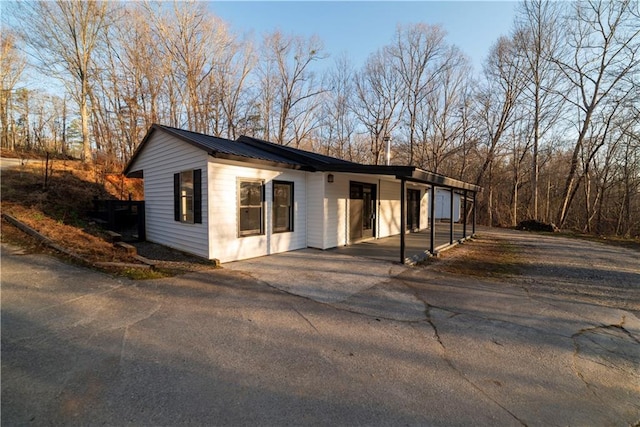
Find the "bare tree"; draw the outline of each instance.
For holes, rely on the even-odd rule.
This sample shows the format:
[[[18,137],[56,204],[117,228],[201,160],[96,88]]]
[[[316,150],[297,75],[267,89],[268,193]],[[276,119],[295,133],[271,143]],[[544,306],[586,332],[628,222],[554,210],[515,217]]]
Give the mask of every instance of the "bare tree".
[[[265,125],[265,138],[272,138],[279,144],[288,145],[293,142],[297,147],[311,130],[317,126],[317,121],[310,117],[320,104],[319,96],[324,90],[322,86],[316,79],[312,66],[314,62],[325,58],[321,41],[315,36],[307,39],[297,36],[288,36],[278,31],[265,36],[262,47],[262,51],[265,55],[260,65],[260,95],[263,112],[263,121]]]
[[[224,115],[226,137],[234,139],[238,136],[238,127],[243,117],[250,113],[249,108],[250,104],[246,102],[248,87],[248,78],[255,64],[256,59],[252,44],[247,41],[243,43],[238,42],[229,35],[222,50],[218,52],[216,64],[216,73],[211,77],[217,80],[215,84],[216,89]]]
[[[535,127],[531,122],[533,121],[525,114],[520,113],[519,118],[514,124],[509,132],[511,141],[510,147],[509,160],[512,174],[511,179],[511,225],[514,226],[518,225],[520,201],[520,189],[525,178],[523,171],[526,170],[525,162],[527,158],[533,142],[532,134]]]
[[[174,1],[173,6],[170,11],[163,13],[163,8],[150,3],[146,4],[146,8],[150,17],[153,21],[153,29],[162,45],[163,49],[171,63],[172,71],[170,75],[173,81],[170,90],[177,90],[180,98],[185,104],[184,122],[189,129],[198,132],[206,132],[209,126],[208,121],[211,91],[209,86],[211,82],[210,75],[215,72],[214,59],[216,48],[224,43],[226,36],[226,29],[221,21],[215,16],[208,12],[206,3],[191,1],[182,2]]]
[[[82,157],[85,162],[91,162],[91,145],[89,129],[90,123],[90,110],[89,105],[94,76],[94,62],[96,53],[104,27],[109,25],[109,8],[107,2],[97,1],[73,1],[57,0],[53,1],[26,2],[20,4],[18,13],[20,25],[19,30],[21,36],[31,47],[30,51],[37,61],[38,68],[48,75],[57,77],[62,80],[78,105],[82,126]]]
[[[630,132],[627,131],[623,132],[623,145],[624,149],[620,150],[619,171],[620,187],[620,192],[622,196],[621,212],[618,216],[618,221],[615,232],[618,235],[622,235],[628,237],[640,235],[640,128],[640,123],[638,123],[640,116],[636,110],[634,131]]]
[[[614,2],[596,0],[576,3],[571,22],[566,25],[565,45],[566,49],[561,56],[553,58],[566,80],[566,86],[561,93],[567,102],[573,105],[579,112],[576,129],[577,135],[574,145],[569,172],[564,185],[561,205],[557,214],[557,223],[561,228],[566,221],[569,208],[578,188],[579,180],[580,155],[594,118],[600,108],[610,101],[617,103],[624,101],[640,83],[637,70],[640,63],[640,21],[637,15],[637,3],[629,0]]]
[[[512,39],[505,37],[501,37],[491,51],[484,69],[485,80],[484,85],[478,93],[477,117],[483,126],[483,132],[487,140],[487,148],[484,161],[477,174],[476,183],[480,184],[487,170],[493,161],[498,145],[505,131],[511,127],[516,119],[514,113],[517,102],[522,93],[524,84],[521,63]]]
[[[439,70],[432,83],[434,87],[417,110],[424,109],[426,117],[422,122],[424,126],[421,133],[420,144],[423,148],[423,155],[427,157],[419,165],[437,173],[454,174],[454,170],[452,158],[458,154],[459,150],[464,149],[462,140],[466,131],[467,124],[464,119],[469,76],[471,71],[466,57],[455,47],[450,47],[443,55],[443,60],[448,66]],[[447,160],[450,164],[447,168],[445,164]]]
[[[110,38],[112,46],[109,51],[111,55],[109,67],[110,73],[110,86],[106,89],[118,97],[113,103],[113,111],[118,113],[117,118],[122,111],[130,127],[127,138],[127,152],[135,148],[135,144],[152,124],[168,118],[166,103],[167,83],[171,69],[162,49],[162,42],[152,30],[147,13],[144,8],[137,5],[128,5],[120,19],[121,24],[114,28]]]
[[[450,59],[454,59],[445,40],[446,32],[439,26],[433,26],[422,23],[405,26],[397,25],[394,43],[389,47],[389,53],[395,59],[392,63],[403,84],[402,92],[404,96],[404,102],[403,109],[407,116],[408,134],[408,163],[413,165],[414,151],[417,141],[419,109],[427,96],[435,90],[437,79],[451,67]]]
[[[365,128],[370,139],[371,163],[380,164],[382,160],[382,155],[385,148],[385,138],[389,137],[398,123],[398,108],[401,102],[401,87],[402,83],[393,63],[393,58],[387,47],[379,50],[368,58],[364,68],[356,77],[356,102],[354,111],[360,122]]]
[[[11,103],[16,85],[20,79],[26,63],[25,59],[19,52],[16,47],[16,38],[13,32],[9,30],[3,30],[4,32],[0,41],[0,125],[2,129],[0,136],[0,146],[4,148],[14,149],[13,140],[9,138],[9,133],[11,125],[11,120],[12,108]]]
[[[477,130],[475,127],[478,124],[473,121],[471,117],[473,113],[472,105],[474,93],[475,83],[474,79],[467,79],[464,86],[461,90],[462,93],[459,106],[461,130],[459,150],[457,155],[458,169],[459,172],[453,175],[464,181],[469,181],[471,174],[469,171],[469,166],[471,162],[471,153],[474,152],[478,143]]]
[[[351,160],[353,159],[352,144],[356,128],[356,121],[352,109],[354,98],[354,79],[355,73],[348,57],[344,55],[336,59],[333,68],[329,71],[327,80],[328,90],[323,94],[322,117],[320,132],[324,150],[330,155]]]
[[[558,52],[560,37],[559,31],[560,27],[559,18],[561,11],[559,4],[540,0],[527,0],[520,4],[519,16],[516,18],[514,39],[518,53],[524,57],[523,70],[526,81],[525,92],[527,100],[531,103],[531,114],[533,121],[531,168],[531,183],[533,218],[538,219],[539,215],[538,207],[539,203],[539,148],[545,135],[553,126],[556,122],[562,109],[560,103],[561,99],[554,92],[558,84],[559,74],[549,60]]]
[[[479,136],[487,143],[478,147],[481,154],[481,165],[477,171],[475,182],[480,186],[484,181],[486,188],[483,194],[485,201],[488,223],[492,225],[494,212],[493,205],[494,199],[494,162],[499,153],[500,145],[506,142],[503,137],[518,119],[515,113],[518,102],[523,90],[524,83],[519,55],[511,38],[501,37],[492,49],[484,67],[484,81],[477,93],[476,110],[475,118],[478,122]],[[484,176],[488,173],[488,179]]]

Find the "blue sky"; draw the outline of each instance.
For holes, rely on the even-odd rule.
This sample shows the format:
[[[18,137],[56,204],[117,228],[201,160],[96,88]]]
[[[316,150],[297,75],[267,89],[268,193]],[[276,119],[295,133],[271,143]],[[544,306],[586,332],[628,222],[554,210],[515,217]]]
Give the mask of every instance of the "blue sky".
[[[240,35],[253,32],[258,41],[263,33],[278,29],[285,33],[309,36],[316,34],[324,41],[326,51],[333,59],[345,51],[351,58],[355,66],[361,65],[371,53],[380,47],[391,42],[397,24],[422,22],[442,25],[448,34],[448,41],[458,46],[471,60],[477,74],[481,69],[482,63],[490,48],[500,35],[508,34],[512,24],[517,3],[508,1],[347,1],[217,1],[209,3],[210,10],[229,24],[232,30]]]

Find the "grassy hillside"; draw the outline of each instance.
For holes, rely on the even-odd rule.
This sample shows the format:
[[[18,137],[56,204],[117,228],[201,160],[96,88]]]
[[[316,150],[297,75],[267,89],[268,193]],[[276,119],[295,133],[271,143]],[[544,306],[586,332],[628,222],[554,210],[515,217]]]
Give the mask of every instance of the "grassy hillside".
[[[106,240],[104,232],[91,221],[87,214],[93,209],[93,198],[108,199],[128,198],[130,193],[135,201],[143,198],[141,180],[127,179],[116,173],[108,173],[100,166],[86,167],[78,161],[66,160],[50,160],[48,164],[42,159],[29,159],[24,166],[2,171],[1,182],[1,212],[10,214],[60,245],[86,258],[92,262],[130,262],[129,258]],[[2,226],[2,241],[24,240],[22,244],[35,245],[34,241],[25,237],[4,220]]]

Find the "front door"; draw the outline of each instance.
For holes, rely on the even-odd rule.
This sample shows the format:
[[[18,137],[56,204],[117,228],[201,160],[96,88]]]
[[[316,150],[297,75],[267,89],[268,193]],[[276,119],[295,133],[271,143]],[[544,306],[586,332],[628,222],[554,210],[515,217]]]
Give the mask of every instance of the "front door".
[[[351,182],[350,187],[350,194],[349,207],[350,213],[349,217],[350,221],[350,239],[351,243],[375,237],[375,217],[376,185],[370,184]]]
[[[407,230],[413,231],[417,231],[419,229],[420,217],[420,190],[414,189],[407,189],[407,221],[406,226]]]

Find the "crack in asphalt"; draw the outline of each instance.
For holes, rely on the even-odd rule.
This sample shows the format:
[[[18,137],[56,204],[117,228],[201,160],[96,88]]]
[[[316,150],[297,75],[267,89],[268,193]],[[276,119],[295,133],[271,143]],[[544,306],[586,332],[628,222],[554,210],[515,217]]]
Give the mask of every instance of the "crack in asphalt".
[[[124,287],[124,284],[121,284],[102,291],[89,293],[81,295],[77,297],[66,300],[59,303],[49,305],[27,313],[30,315],[35,314],[57,307],[69,304],[88,297],[99,296],[109,293],[113,292]]]
[[[403,323],[416,323],[421,321],[419,320],[404,320],[376,314],[371,314],[349,308],[347,302],[348,298],[342,301],[332,302],[320,301],[309,296],[301,295],[274,285],[266,281],[254,276],[250,273],[238,270],[235,270],[239,274],[250,278],[257,283],[264,285],[276,291],[312,302],[318,304],[332,308],[339,311],[362,316],[376,320],[382,320],[395,321]],[[380,284],[375,284],[357,293],[350,296],[351,297],[360,293],[362,293],[372,289]],[[291,307],[295,311],[304,318],[295,308]],[[310,323],[306,318],[304,319]],[[316,328],[312,325],[311,325],[314,329]]]
[[[582,335],[588,332],[593,332],[599,330],[616,329],[622,332],[635,342],[635,343],[640,344],[640,340],[634,336],[631,332],[624,327],[626,320],[626,316],[622,315],[620,323],[614,324],[603,324],[589,328],[584,328],[580,330],[571,337],[573,338],[577,336]]]
[[[592,393],[595,398],[601,399],[597,393],[595,389],[596,388],[593,384],[589,383],[580,370],[577,365],[578,358],[579,360],[580,347],[576,339],[573,340],[574,351],[572,357],[572,364],[571,368],[574,373],[584,384],[588,391]]]
[[[297,309],[291,305],[289,305],[293,311],[295,311],[315,332],[321,335],[320,331],[318,330],[312,322]]]
[[[639,340],[628,330],[624,326],[626,318],[624,314],[618,324],[604,324],[592,327],[584,328],[573,334],[571,336],[516,323],[506,320],[478,314],[461,310],[454,310],[429,304],[420,296],[414,286],[400,279],[403,284],[413,292],[414,296],[425,305],[427,314],[427,322],[433,330],[437,341],[443,350],[443,360],[467,382],[523,425],[527,424],[493,398],[481,387],[466,377],[464,373],[456,367],[446,354],[447,350],[436,325],[430,313],[435,309],[450,313],[448,319],[458,316],[463,315],[485,321],[495,322],[513,325],[540,333],[557,336],[561,338],[569,338],[573,340],[574,350],[572,364],[572,371],[584,384],[588,391],[603,402],[603,397],[597,394],[597,387],[588,381],[577,366],[577,361],[580,356],[580,347],[577,338],[591,332],[595,332],[599,330],[615,329],[623,333],[633,341],[640,344]],[[543,300],[544,296],[536,297],[530,292],[527,286],[520,286],[529,300],[562,310],[564,308]],[[610,366],[590,359],[593,363],[598,363],[607,368],[619,369],[626,372],[627,371],[617,366]],[[585,337],[611,354],[617,354],[587,337]],[[590,320],[581,316],[586,321]]]
[[[431,314],[432,310],[436,309],[447,312],[454,313],[449,318],[464,314],[464,313],[440,308],[429,304],[425,299],[421,297],[413,286],[400,279],[398,280],[411,290],[415,298],[419,300],[424,305],[426,318],[418,323],[427,323],[433,331],[436,339],[442,350],[442,360],[464,381],[508,414],[522,425],[526,427],[528,425],[524,421],[494,398],[485,390],[466,376],[462,370],[456,366],[447,354],[448,353],[447,348],[439,333],[438,328]]]
[[[503,410],[522,425],[526,427],[528,425],[515,414],[490,395],[490,394],[477,384],[469,379],[461,369],[459,369],[447,355],[447,349],[442,339],[435,323],[431,316],[431,310],[437,307],[431,307],[428,303],[424,302],[428,315],[426,322],[430,325],[434,332],[437,342],[441,346],[443,354],[442,358],[452,370],[458,374],[458,376],[491,401]]]
[[[488,316],[484,316],[477,313],[463,310],[455,310],[441,306],[429,304],[430,307],[450,313],[449,319],[459,316],[468,316],[468,317],[486,321],[500,323],[517,326],[517,327],[562,338],[571,338],[571,336],[555,332],[551,332],[547,330],[519,323],[504,319]],[[413,288],[413,286],[404,281],[399,279],[404,285],[413,290],[413,292],[417,299],[426,304],[428,304],[418,296]]]
[[[309,297],[296,294],[273,285],[268,282],[259,279],[248,273],[242,273],[250,277],[258,282],[278,291],[320,304],[328,306],[334,309],[378,320],[383,319],[411,325],[428,323],[434,332],[436,339],[442,350],[442,359],[459,377],[505,412],[523,426],[527,427],[527,424],[507,408],[495,399],[481,387],[472,381],[458,368],[454,364],[447,355],[447,350],[445,345],[439,334],[437,326],[431,317],[431,311],[433,308],[453,313],[451,317],[466,314],[429,305],[425,300],[418,295],[416,290],[398,276],[392,278],[398,281],[411,291],[415,298],[423,304],[425,308],[425,320],[404,320],[368,314],[342,306],[331,303],[319,301]],[[291,307],[294,311],[308,323],[315,331],[319,333],[316,327],[303,315],[296,308]],[[376,286],[372,286],[370,289]]]
[[[587,380],[577,365],[577,360],[582,359],[597,364],[610,369],[616,369],[626,372],[628,371],[614,364],[607,364],[602,361],[595,360],[591,358],[587,359],[581,356],[581,347],[577,339],[583,337],[606,352],[616,356],[616,353],[597,342],[587,335],[595,333],[599,331],[616,330],[620,331],[634,342],[640,345],[640,341],[629,331],[624,326],[627,317],[623,315],[620,322],[616,324],[603,324],[596,326],[582,329],[571,336],[573,342],[574,350],[572,360],[572,370],[576,375],[585,385],[590,392],[595,396],[602,400],[596,391],[597,388]],[[616,338],[615,334],[610,336]]]
[[[592,395],[603,402],[603,398],[597,394],[597,387],[590,383],[578,367],[578,359],[586,360],[609,369],[617,369],[632,374],[626,370],[614,364],[608,364],[602,361],[591,359],[586,359],[581,355],[578,337],[584,337],[594,344],[608,353],[616,356],[616,353],[593,340],[592,338],[585,335],[586,333],[595,332],[599,330],[616,329],[622,332],[637,344],[640,344],[640,341],[628,330],[624,326],[627,317],[623,315],[620,323],[616,324],[603,324],[596,326],[581,329],[577,332],[571,335],[574,350],[572,356],[571,369],[577,377],[581,380]],[[540,303],[548,305],[556,309],[563,310],[563,307],[557,305],[547,301],[545,296],[536,296],[530,291],[529,286],[523,284],[521,287],[525,292],[530,300]],[[587,322],[592,322],[592,320],[586,317],[576,313],[577,316]],[[532,278],[529,285],[535,285],[539,282]],[[636,427],[640,427],[640,424]]]
[[[249,274],[246,275],[263,284],[277,291],[330,307],[336,310],[378,320],[383,319],[413,326],[419,324],[428,324],[434,335],[436,341],[442,352],[440,357],[457,376],[523,426],[527,426],[526,422],[502,404],[480,385],[471,380],[454,362],[451,357],[432,314],[435,309],[449,314],[447,320],[460,316],[466,316],[486,322],[493,322],[513,326],[538,333],[573,340],[574,350],[572,369],[576,376],[584,383],[586,388],[599,400],[603,400],[603,397],[598,395],[595,388],[580,371],[577,365],[580,350],[577,338],[585,333],[601,329],[615,329],[622,332],[635,342],[640,344],[639,340],[624,327],[625,320],[624,316],[619,324],[598,326],[585,328],[572,335],[565,334],[490,316],[484,316],[476,312],[448,308],[429,304],[425,299],[420,296],[419,291],[415,286],[402,279],[402,273],[389,278],[402,284],[409,293],[424,306],[424,319],[418,320],[407,320],[381,315],[372,314],[360,311],[355,307],[350,307],[348,300],[333,302],[319,301],[308,296],[300,295],[273,285]],[[516,285],[513,289],[519,289],[523,292],[523,296],[533,302],[560,310],[565,308],[552,303],[543,296],[535,295],[526,284],[520,286]],[[291,308],[318,333],[320,333],[310,320],[294,307]],[[374,285],[357,293],[366,292],[378,285]],[[502,345],[501,343],[494,341],[495,345]],[[590,321],[585,317],[581,316],[586,321]]]

